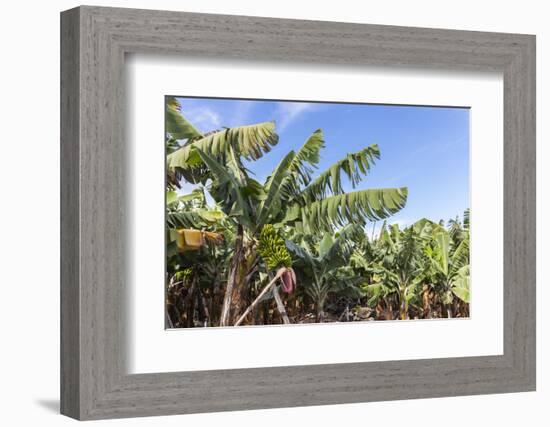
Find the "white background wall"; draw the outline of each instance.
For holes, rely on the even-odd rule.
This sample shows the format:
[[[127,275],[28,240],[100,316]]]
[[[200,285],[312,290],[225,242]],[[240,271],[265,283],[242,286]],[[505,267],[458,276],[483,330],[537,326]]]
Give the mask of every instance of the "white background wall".
[[[1,18],[2,62],[0,69],[0,291],[1,365],[0,388],[0,423],[7,426],[31,425],[62,426],[75,422],[58,414],[59,303],[59,11],[76,6],[78,1],[46,1],[3,2]],[[550,424],[550,372],[547,361],[550,338],[548,334],[550,317],[542,303],[550,294],[545,285],[550,276],[544,269],[549,250],[543,241],[549,239],[547,218],[549,213],[547,182],[550,172],[542,170],[550,160],[548,147],[542,142],[549,138],[549,125],[543,121],[550,115],[548,80],[550,73],[550,27],[544,1],[480,1],[462,0],[458,2],[397,0],[383,2],[298,0],[259,1],[250,0],[120,1],[94,1],[98,5],[340,21],[492,31],[529,33],[537,35],[538,113],[538,318],[538,392],[527,393],[299,408],[109,421],[109,425],[126,426],[170,425],[233,426],[265,426],[405,425],[410,426],[443,425],[450,427],[489,422],[502,427],[528,424],[541,426]]]

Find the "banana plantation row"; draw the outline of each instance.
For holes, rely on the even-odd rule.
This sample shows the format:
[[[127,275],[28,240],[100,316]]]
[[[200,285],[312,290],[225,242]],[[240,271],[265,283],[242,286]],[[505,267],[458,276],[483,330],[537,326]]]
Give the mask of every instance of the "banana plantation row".
[[[279,140],[273,121],[203,133],[185,118],[177,99],[168,97],[166,108],[166,150],[167,154],[166,211],[166,327],[171,328],[217,326],[259,325],[378,320],[468,317],[470,293],[469,250],[469,212],[446,223],[422,219],[402,229],[391,223],[391,217],[405,207],[408,195],[407,188],[357,189],[381,153],[377,145],[368,145],[359,151],[346,154],[326,170],[319,172],[318,167],[325,144],[322,130],[317,130],[295,151],[288,152],[264,181],[259,183],[248,166],[267,154]],[[181,190],[191,186],[192,190],[186,194]]]

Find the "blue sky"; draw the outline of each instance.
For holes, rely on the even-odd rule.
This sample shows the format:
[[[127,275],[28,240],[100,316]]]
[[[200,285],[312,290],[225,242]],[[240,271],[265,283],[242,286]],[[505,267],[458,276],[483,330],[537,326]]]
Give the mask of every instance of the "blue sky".
[[[469,108],[357,104],[321,103],[201,98],[180,98],[182,112],[199,130],[204,131],[265,121],[275,120],[277,132],[280,138],[278,145],[261,159],[248,165],[258,180],[263,181],[289,150],[298,149],[313,131],[319,128],[323,129],[326,147],[321,153],[320,172],[349,152],[354,152],[374,143],[379,145],[381,157],[356,189],[398,187],[408,187],[409,194],[406,207],[387,221],[401,226],[408,225],[423,217],[436,221],[462,216],[463,211],[469,207]],[[351,185],[347,185],[345,190],[352,190]]]

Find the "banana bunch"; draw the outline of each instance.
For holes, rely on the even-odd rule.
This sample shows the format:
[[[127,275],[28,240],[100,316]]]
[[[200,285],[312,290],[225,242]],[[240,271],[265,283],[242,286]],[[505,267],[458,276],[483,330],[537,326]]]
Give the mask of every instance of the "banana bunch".
[[[282,238],[271,224],[266,224],[261,230],[259,242],[258,251],[269,269],[274,270],[281,267],[290,267],[292,263],[291,257],[286,247],[284,239]]]
[[[174,276],[176,280],[181,280],[186,281],[191,277],[193,273],[193,269],[191,268],[183,268],[185,269],[176,272]]]

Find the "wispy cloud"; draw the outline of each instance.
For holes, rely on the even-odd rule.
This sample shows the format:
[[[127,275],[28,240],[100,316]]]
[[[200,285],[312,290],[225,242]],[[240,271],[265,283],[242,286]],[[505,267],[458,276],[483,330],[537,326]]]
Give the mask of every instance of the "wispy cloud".
[[[305,114],[317,108],[318,104],[309,103],[289,102],[279,102],[276,109],[277,123],[278,130],[281,132]]]
[[[410,153],[411,156],[417,156],[422,155],[423,157],[427,153],[432,156],[435,154],[439,154],[447,152],[451,148],[459,145],[469,141],[469,136],[463,136],[456,139],[452,139],[441,142],[437,144],[434,144],[433,141],[430,143],[419,143],[416,149]]]
[[[231,126],[240,126],[250,124],[250,120],[251,114],[255,104],[255,101],[239,101],[236,105],[230,122]]]
[[[211,108],[202,106],[198,107],[188,107],[184,109],[184,114],[186,118],[198,128],[202,131],[205,132],[220,128],[222,123],[221,122],[221,118],[219,114]]]
[[[469,136],[457,138],[459,139],[449,140],[437,144],[429,143],[417,143],[419,146],[408,154],[409,159],[420,158],[418,157],[431,158],[436,157],[447,152],[454,147],[469,141]],[[385,181],[389,185],[404,182],[404,179],[407,178],[416,173],[416,171],[412,168],[394,176]]]

